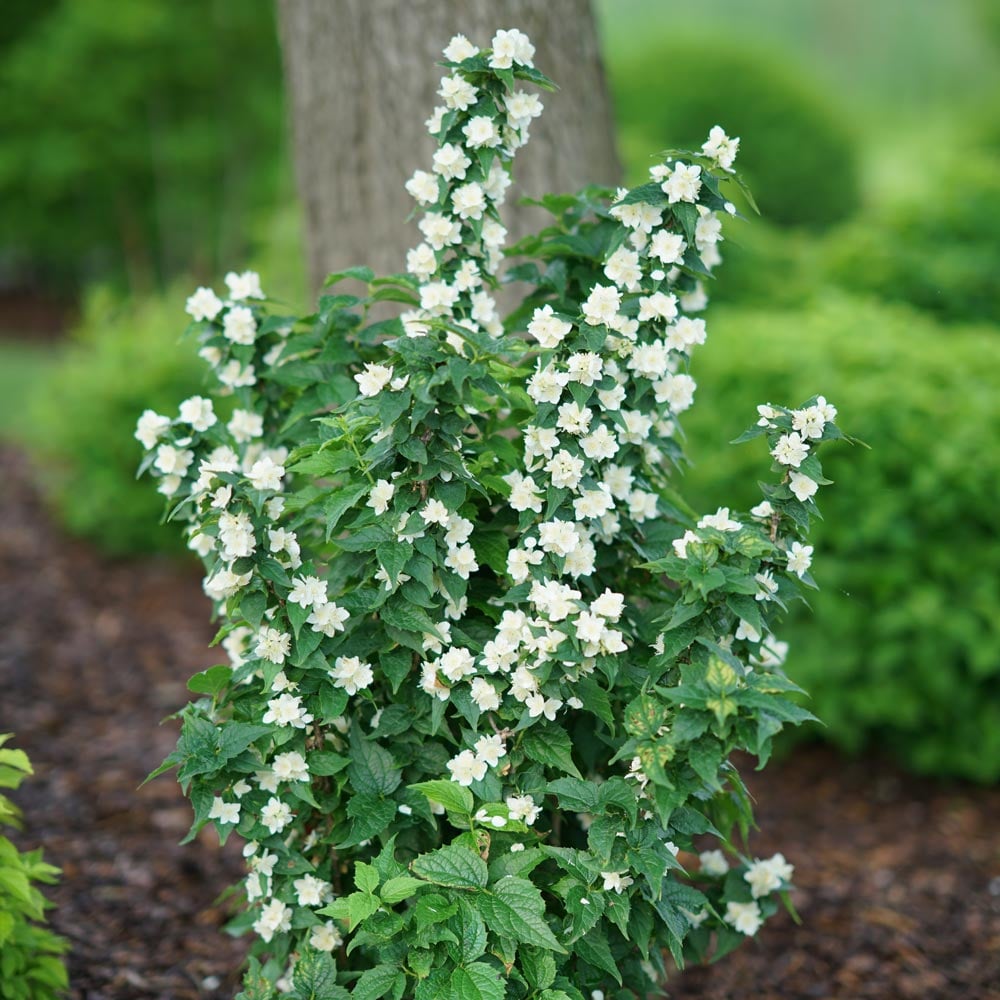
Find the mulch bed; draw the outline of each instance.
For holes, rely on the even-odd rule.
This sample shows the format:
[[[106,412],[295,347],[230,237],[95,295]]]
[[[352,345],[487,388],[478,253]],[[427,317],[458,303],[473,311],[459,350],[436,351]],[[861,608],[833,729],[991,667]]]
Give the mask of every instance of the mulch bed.
[[[206,602],[195,574],[165,562],[110,562],[53,529],[32,486],[26,464],[13,450],[0,448],[0,731],[16,730],[18,745],[30,752],[37,774],[17,796],[31,823],[23,844],[43,843],[49,860],[63,867],[63,881],[53,891],[52,927],[70,940],[69,971],[75,1000],[182,1000],[234,996],[245,945],[219,931],[226,916],[216,897],[243,873],[236,840],[222,851],[210,832],[186,848],[178,846],[191,814],[171,776],[136,787],[173,747],[177,728],[158,723],[185,702],[187,676],[215,662]],[[676,1000],[797,998],[989,1000],[1000,995],[1000,791],[918,780],[881,761],[844,762],[825,748],[807,748],[747,780],[757,799],[760,828],[752,847],[762,857],[780,849],[795,865],[800,926],[781,914],[736,954],[713,967],[688,969],[671,983]]]

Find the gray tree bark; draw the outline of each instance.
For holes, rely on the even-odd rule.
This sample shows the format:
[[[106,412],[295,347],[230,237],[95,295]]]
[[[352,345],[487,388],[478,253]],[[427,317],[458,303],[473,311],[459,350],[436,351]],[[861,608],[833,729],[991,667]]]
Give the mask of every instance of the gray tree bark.
[[[405,221],[415,205],[403,185],[415,168],[429,169],[434,144],[423,123],[440,100],[435,94],[444,70],[436,64],[450,38],[460,32],[480,47],[488,47],[496,29],[516,27],[526,32],[536,46],[535,65],[561,87],[557,93],[541,93],[545,114],[531,125],[531,141],[516,155],[513,185],[502,211],[512,240],[545,224],[546,215],[538,209],[516,205],[517,198],[573,189],[588,183],[616,184],[620,177],[610,105],[590,0],[278,0],[279,22],[293,130],[297,180],[304,213],[308,271],[315,290],[329,272],[364,263],[383,274],[402,270],[406,250],[418,242],[416,226]]]

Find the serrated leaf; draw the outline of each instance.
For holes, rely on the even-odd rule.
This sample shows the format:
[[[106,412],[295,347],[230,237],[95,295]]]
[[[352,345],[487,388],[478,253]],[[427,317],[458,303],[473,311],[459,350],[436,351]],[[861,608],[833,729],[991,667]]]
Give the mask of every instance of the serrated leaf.
[[[499,881],[489,890],[474,897],[474,902],[486,923],[495,934],[528,944],[534,945],[564,954],[566,950],[555,936],[544,917],[545,905],[539,889],[530,881],[514,877],[508,877]]]
[[[350,737],[351,761],[347,769],[347,774],[353,788],[359,793],[378,795],[390,795],[401,783],[401,771],[395,766],[392,756],[388,751],[373,740],[363,737],[356,723],[352,727]]]
[[[394,905],[414,895],[418,890],[426,885],[425,881],[406,875],[402,875],[390,879],[383,885],[379,895],[387,905]]]
[[[507,985],[500,971],[484,963],[473,963],[467,967],[455,969],[451,977],[451,986],[455,1000],[502,1000]]]
[[[229,683],[233,672],[230,666],[223,664],[219,664],[192,676],[189,680],[187,686],[190,692],[215,696]]]
[[[572,758],[572,745],[568,733],[559,726],[552,725],[534,726],[526,732],[521,747],[529,758],[555,770],[582,779],[581,775]]]
[[[361,891],[368,893],[373,893],[378,886],[380,880],[378,873],[374,867],[366,863],[359,861],[355,863],[355,885]]]
[[[411,863],[411,868],[414,873],[424,879],[435,884],[449,887],[471,889],[486,887],[488,880],[488,871],[486,863],[477,853],[470,849],[459,845],[450,845],[418,857]]]
[[[622,981],[621,975],[610,949],[605,930],[601,927],[595,927],[585,935],[576,941],[574,945],[574,950],[577,955],[593,967],[610,975],[621,985]]]
[[[392,991],[398,979],[405,975],[398,967],[390,965],[379,965],[363,973],[356,983],[351,993],[352,1000],[377,1000]]]
[[[410,785],[409,788],[426,796],[430,801],[440,804],[447,810],[466,815],[472,814],[474,806],[474,797],[469,789],[449,780],[434,780]]]

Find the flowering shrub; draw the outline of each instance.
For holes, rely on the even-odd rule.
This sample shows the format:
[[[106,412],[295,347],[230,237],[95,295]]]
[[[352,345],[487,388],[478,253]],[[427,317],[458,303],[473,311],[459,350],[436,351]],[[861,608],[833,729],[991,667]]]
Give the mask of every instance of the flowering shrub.
[[[775,732],[810,715],[790,702],[772,624],[810,578],[811,547],[803,543],[823,477],[815,446],[838,436],[832,407],[819,397],[797,410],[765,405],[751,434],[768,436],[776,478],[752,512],[697,515],[673,489],[671,471],[683,462],[678,415],[692,404],[689,354],[705,337],[703,281],[714,267],[737,143],[716,126],[698,153],[673,153],[634,191],[596,189],[542,199],[555,223],[513,250],[525,259],[503,279],[529,285],[521,306],[502,320],[493,294],[506,236],[497,211],[509,183],[509,163],[542,105],[521,83],[546,87],[527,37],[511,29],[481,53],[460,35],[446,48],[442,101],[427,124],[438,140],[432,171],[416,171],[406,186],[424,212],[406,274],[379,279],[363,267],[330,277],[361,279],[365,294],[324,294],[314,315],[300,319],[274,312],[255,273],[228,274],[226,299],[202,287],[187,302],[194,330],[232,408],[225,423],[207,396],[185,400],[175,420],[147,410],[137,426],[146,461],[205,566],[229,662],[194,676],[177,749],[156,773],[174,767],[195,808],[191,837],[207,824],[245,838],[247,910],[233,924],[257,934],[246,996],[346,997],[575,998],[618,984],[621,996],[644,996],[674,962],[724,952],[755,933],[788,888],[793,868],[780,856],[756,861],[738,848],[751,820],[749,796],[729,755],[741,748],[765,761]],[[369,307],[386,299],[408,307],[399,318],[369,322]]]
[[[51,906],[34,883],[53,884],[57,879],[60,870],[42,861],[42,850],[20,852],[7,837],[0,835],[0,1000],[49,1000],[62,995],[68,985],[65,968],[59,956],[68,948],[66,942],[42,926],[45,910]],[[24,751],[3,747],[12,734],[0,734],[0,788],[16,790],[33,769]],[[4,795],[0,794],[0,826],[21,828],[21,811]]]

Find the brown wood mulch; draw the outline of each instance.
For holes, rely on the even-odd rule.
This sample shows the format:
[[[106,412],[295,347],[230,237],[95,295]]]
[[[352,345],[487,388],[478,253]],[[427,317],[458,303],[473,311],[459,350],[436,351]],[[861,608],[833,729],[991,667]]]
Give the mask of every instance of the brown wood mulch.
[[[244,945],[219,931],[225,917],[217,895],[243,873],[236,842],[220,852],[212,834],[180,848],[190,811],[170,776],[136,790],[143,777],[173,748],[175,727],[157,724],[186,701],[185,678],[217,659],[205,646],[212,633],[197,575],[163,562],[111,562],[55,531],[42,507],[22,458],[7,447],[0,452],[0,731],[14,730],[38,773],[16,796],[30,819],[23,846],[44,845],[48,859],[64,868],[62,883],[52,891],[52,926],[73,944],[68,960],[74,1000],[180,1000],[234,996]],[[752,842],[759,857],[780,850],[795,864],[800,927],[784,914],[771,921],[753,942],[715,966],[688,969],[670,984],[676,1000],[799,998],[851,1000],[987,1000],[1000,997],[1000,789],[919,780],[877,760],[845,762],[824,748],[807,748],[747,779],[757,799],[761,831]]]

